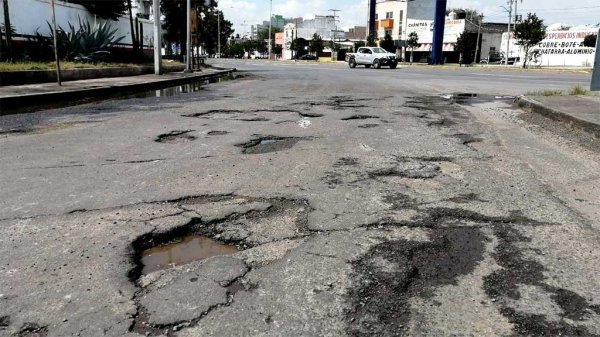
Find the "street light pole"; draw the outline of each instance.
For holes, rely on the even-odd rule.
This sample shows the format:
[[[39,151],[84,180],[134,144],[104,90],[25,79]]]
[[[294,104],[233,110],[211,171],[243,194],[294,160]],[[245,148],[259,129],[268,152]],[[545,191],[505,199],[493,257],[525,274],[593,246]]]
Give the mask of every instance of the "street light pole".
[[[193,72],[191,69],[191,0],[187,0],[186,9],[187,16],[186,19],[187,32],[186,47],[186,67],[184,71],[185,73],[189,73]]]
[[[221,11],[219,11],[217,12],[218,24],[218,33],[217,37],[218,47],[218,56],[220,59],[221,55],[221,49],[220,32],[220,21]]]
[[[480,15],[480,19],[478,27],[478,32],[476,46],[474,61],[476,64],[479,51],[479,47],[481,32],[481,27],[483,23],[483,15]]]
[[[60,87],[62,84],[61,78],[60,63],[58,51],[57,46],[57,31],[56,24],[55,5],[55,1],[51,0],[52,17],[53,37],[54,50],[55,56],[56,66],[57,82]],[[10,30],[10,27],[7,27],[7,31]]]
[[[160,75],[162,71],[162,63],[161,65],[162,51],[161,49],[162,45],[161,41],[160,12],[160,0],[154,0],[153,5],[154,32],[154,66],[156,75]]]
[[[268,47],[268,59],[271,60],[272,50],[272,43],[271,39],[272,27],[272,16],[273,18],[272,11],[272,0],[270,0],[270,12],[269,29],[269,33],[268,40],[269,38]]]

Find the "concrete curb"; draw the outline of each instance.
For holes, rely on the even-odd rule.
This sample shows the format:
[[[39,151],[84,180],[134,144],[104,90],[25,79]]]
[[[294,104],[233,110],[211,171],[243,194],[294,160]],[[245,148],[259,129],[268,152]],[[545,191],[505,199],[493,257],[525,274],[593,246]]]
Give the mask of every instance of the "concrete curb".
[[[139,83],[119,84],[73,90],[57,91],[53,91],[38,93],[0,97],[0,107],[2,107],[0,115],[9,114],[11,109],[23,109],[55,103],[78,100],[94,97],[108,97],[112,95],[124,96],[150,90],[156,90],[172,86],[180,85],[230,74],[236,71],[236,69],[226,69],[206,74],[191,75],[174,78],[168,78]]]
[[[596,138],[600,138],[600,125],[577,118],[565,112],[545,105],[530,97],[521,96],[516,99],[516,102],[520,108],[523,108],[542,115],[557,121],[568,124],[571,127],[575,127],[593,135]]]

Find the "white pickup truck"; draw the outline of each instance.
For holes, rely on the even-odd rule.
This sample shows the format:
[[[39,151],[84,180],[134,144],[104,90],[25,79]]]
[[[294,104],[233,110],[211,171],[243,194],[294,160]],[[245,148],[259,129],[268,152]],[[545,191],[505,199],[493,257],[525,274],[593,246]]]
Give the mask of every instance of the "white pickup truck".
[[[360,47],[356,53],[350,53],[346,54],[346,60],[350,68],[354,68],[358,65],[363,65],[367,68],[370,68],[372,66],[377,69],[381,68],[381,66],[388,66],[392,69],[396,68],[398,64],[398,60],[395,54],[387,52],[385,49],[378,47]]]

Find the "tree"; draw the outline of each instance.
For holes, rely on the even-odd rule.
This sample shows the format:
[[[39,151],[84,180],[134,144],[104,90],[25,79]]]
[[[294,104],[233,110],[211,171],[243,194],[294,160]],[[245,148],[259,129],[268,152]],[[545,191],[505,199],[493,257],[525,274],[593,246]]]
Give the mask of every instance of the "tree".
[[[418,48],[422,45],[419,42],[419,37],[417,33],[413,31],[408,35],[407,46],[412,49],[411,50],[410,58],[410,62],[412,65],[413,59],[413,54],[414,48]]]
[[[354,51],[357,51],[358,49],[358,48],[366,46],[366,45],[365,41],[358,41],[354,43]]]
[[[312,39],[309,43],[309,48],[312,53],[315,53],[315,56],[319,57],[321,53],[322,53],[324,48],[324,44],[323,40],[320,35],[319,35],[315,33]]]
[[[590,47],[594,48],[596,47],[597,39],[598,36],[594,34],[590,34],[585,37],[583,43],[585,47]]]
[[[309,41],[303,38],[297,38],[292,41],[290,48],[291,50],[296,52],[295,58],[296,57],[297,58],[305,54],[306,54],[305,50],[309,45]]]
[[[474,56],[474,52],[476,47],[477,39],[477,34],[469,33],[464,31],[458,38],[455,47],[455,51],[460,53],[461,60],[461,64],[468,64],[472,63]]]
[[[67,0],[67,2],[73,3],[81,5],[87,9],[91,13],[105,19],[116,20],[122,15],[126,13],[128,9],[128,5],[126,1],[122,0]]]
[[[368,38],[367,39],[366,45],[370,47],[374,47],[377,46],[375,39],[375,38],[374,34],[369,34]]]
[[[392,35],[386,34],[384,38],[380,43],[380,47],[391,53],[395,53],[396,49],[394,42],[394,41],[391,36]]]
[[[269,38],[269,27],[267,27],[262,29],[257,32],[257,38],[260,40],[268,40]],[[271,40],[274,40],[275,36],[276,33],[280,33],[284,31],[281,28],[276,26],[272,26],[271,29]]]
[[[539,19],[535,14],[529,13],[526,19],[516,25],[514,35],[516,40],[516,44],[522,46],[525,51],[525,57],[523,63],[523,68],[526,68],[529,51],[531,47],[538,44],[545,38],[546,34],[546,30],[544,25],[543,20]]]

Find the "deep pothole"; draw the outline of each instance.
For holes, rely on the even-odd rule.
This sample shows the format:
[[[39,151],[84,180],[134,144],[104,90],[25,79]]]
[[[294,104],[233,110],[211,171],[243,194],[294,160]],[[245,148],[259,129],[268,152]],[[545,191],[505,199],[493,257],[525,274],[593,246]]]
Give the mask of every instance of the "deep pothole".
[[[260,154],[280,151],[292,148],[295,145],[302,140],[306,140],[306,138],[300,137],[292,137],[270,136],[262,136],[250,140],[250,141],[240,144],[235,145],[242,148],[242,153],[247,154]]]
[[[268,199],[226,195],[188,198],[171,202],[190,217],[189,222],[179,226],[153,231],[140,236],[132,243],[134,268],[129,273],[130,280],[139,288],[134,297],[137,309],[130,331],[149,336],[174,336],[175,332],[186,327],[194,326],[213,310],[231,304],[235,295],[242,291],[252,291],[255,287],[244,278],[254,265],[247,261],[242,251],[273,242],[298,238],[308,235],[307,224],[310,207],[305,200],[276,198]],[[153,223],[168,220],[154,219]],[[162,227],[156,223],[157,229]],[[198,217],[191,217],[195,213]]]
[[[197,137],[189,134],[196,130],[176,130],[168,133],[162,134],[158,136],[155,140],[155,142],[164,143],[177,143],[181,142],[192,141],[196,139]]]

